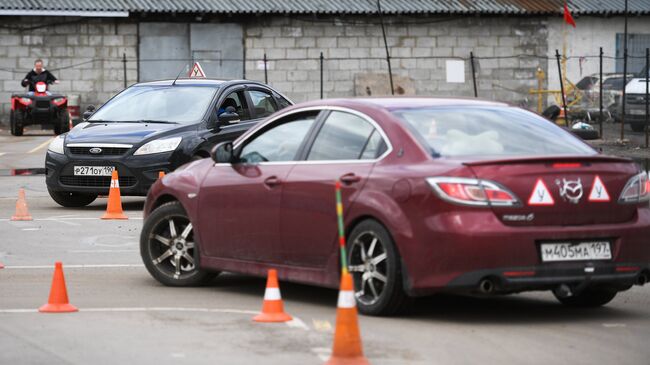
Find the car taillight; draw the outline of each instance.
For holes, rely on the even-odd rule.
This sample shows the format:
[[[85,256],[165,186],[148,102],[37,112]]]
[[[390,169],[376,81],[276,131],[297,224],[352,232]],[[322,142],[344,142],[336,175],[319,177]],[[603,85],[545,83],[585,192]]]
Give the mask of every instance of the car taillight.
[[[433,177],[426,180],[441,199],[451,202],[464,205],[481,206],[516,206],[520,205],[519,199],[510,191],[496,183],[491,181],[468,178],[448,177]]]
[[[650,181],[647,173],[642,172],[629,179],[619,198],[619,203],[640,203],[650,201]]]

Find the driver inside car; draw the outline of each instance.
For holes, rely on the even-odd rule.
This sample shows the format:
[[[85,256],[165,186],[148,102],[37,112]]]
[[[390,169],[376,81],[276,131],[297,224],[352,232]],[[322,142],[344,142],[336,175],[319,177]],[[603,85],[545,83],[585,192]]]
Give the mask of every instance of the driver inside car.
[[[34,68],[29,73],[28,72],[20,84],[24,87],[28,86],[30,92],[35,92],[35,87],[37,82],[44,82],[47,84],[58,83],[57,78],[51,73],[43,67],[43,62],[40,58],[34,61]]]

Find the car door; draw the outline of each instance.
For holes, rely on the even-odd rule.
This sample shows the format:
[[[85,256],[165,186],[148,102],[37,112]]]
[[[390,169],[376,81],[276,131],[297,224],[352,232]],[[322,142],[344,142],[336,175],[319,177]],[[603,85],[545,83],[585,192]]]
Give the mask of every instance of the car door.
[[[324,267],[337,243],[337,222],[335,204],[335,181],[341,180],[344,212],[348,211],[363,187],[377,159],[386,153],[389,146],[384,135],[373,121],[365,115],[351,111],[333,110],[321,122],[310,146],[303,154],[304,159],[292,169],[284,185],[281,214],[282,255],[285,263],[305,267]]]
[[[207,140],[207,145],[202,148],[207,152],[215,144],[222,141],[234,140],[258,122],[259,120],[254,117],[249,106],[249,100],[246,94],[246,90],[245,85],[238,85],[225,90],[218,99],[210,117],[214,122],[221,113],[225,112],[226,107],[232,106],[240,117],[238,121],[232,122],[226,125],[220,124],[217,128],[211,129],[207,127],[211,124],[207,123],[203,138]]]
[[[236,147],[238,162],[230,164],[218,163],[210,170],[204,181],[200,196],[201,226],[201,239],[208,256],[260,262],[277,262],[280,242],[280,218],[281,198],[285,180],[293,166],[306,137],[315,123],[317,112],[309,112],[285,117],[269,124]]]

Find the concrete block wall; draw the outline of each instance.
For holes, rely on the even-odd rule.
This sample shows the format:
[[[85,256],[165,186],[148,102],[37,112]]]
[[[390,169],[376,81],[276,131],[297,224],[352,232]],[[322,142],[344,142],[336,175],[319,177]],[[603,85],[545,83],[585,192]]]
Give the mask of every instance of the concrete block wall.
[[[416,95],[471,96],[473,92],[469,61],[465,62],[465,83],[446,83],[446,60],[459,58],[468,59],[472,51],[479,59],[476,63],[480,97],[511,102],[529,97],[528,90],[537,85],[535,73],[538,67],[547,70],[547,22],[544,18],[480,17],[469,17],[461,19],[429,18],[426,23],[410,24],[396,23],[392,17],[386,20],[387,41],[391,53],[393,74],[412,79]],[[259,61],[267,54],[269,83],[296,101],[318,98],[320,90],[319,56],[322,51],[324,56],[324,97],[336,97],[355,96],[355,75],[361,73],[387,73],[384,45],[380,27],[375,18],[332,18],[313,21],[284,17],[271,17],[246,25],[245,40],[247,58],[246,69],[247,78],[264,81],[264,72]],[[540,55],[544,57],[520,57],[496,59],[491,56]]]
[[[101,103],[123,89],[124,82],[122,56],[125,52],[127,59],[127,81],[129,85],[137,81],[137,24],[127,19],[88,19],[53,17],[2,17],[3,27],[0,28],[0,112],[0,122],[8,123],[11,94],[24,91],[19,82],[32,67],[35,59],[40,58],[44,60],[45,68],[51,71],[61,82],[51,87],[51,91],[64,94],[80,94],[82,106]]]

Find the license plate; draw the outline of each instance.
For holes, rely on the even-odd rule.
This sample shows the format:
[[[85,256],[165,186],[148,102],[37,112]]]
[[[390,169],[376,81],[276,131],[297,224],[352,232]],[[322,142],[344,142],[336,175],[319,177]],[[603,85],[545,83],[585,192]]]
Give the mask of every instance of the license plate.
[[[632,115],[645,115],[645,110],[639,109],[630,109],[629,112]]]
[[[610,260],[612,257],[609,241],[592,241],[588,242],[581,242],[577,244],[573,243],[541,243],[541,256],[543,262],[566,261],[597,260]]]
[[[112,166],[74,166],[74,176],[111,176],[112,172],[115,168]]]

